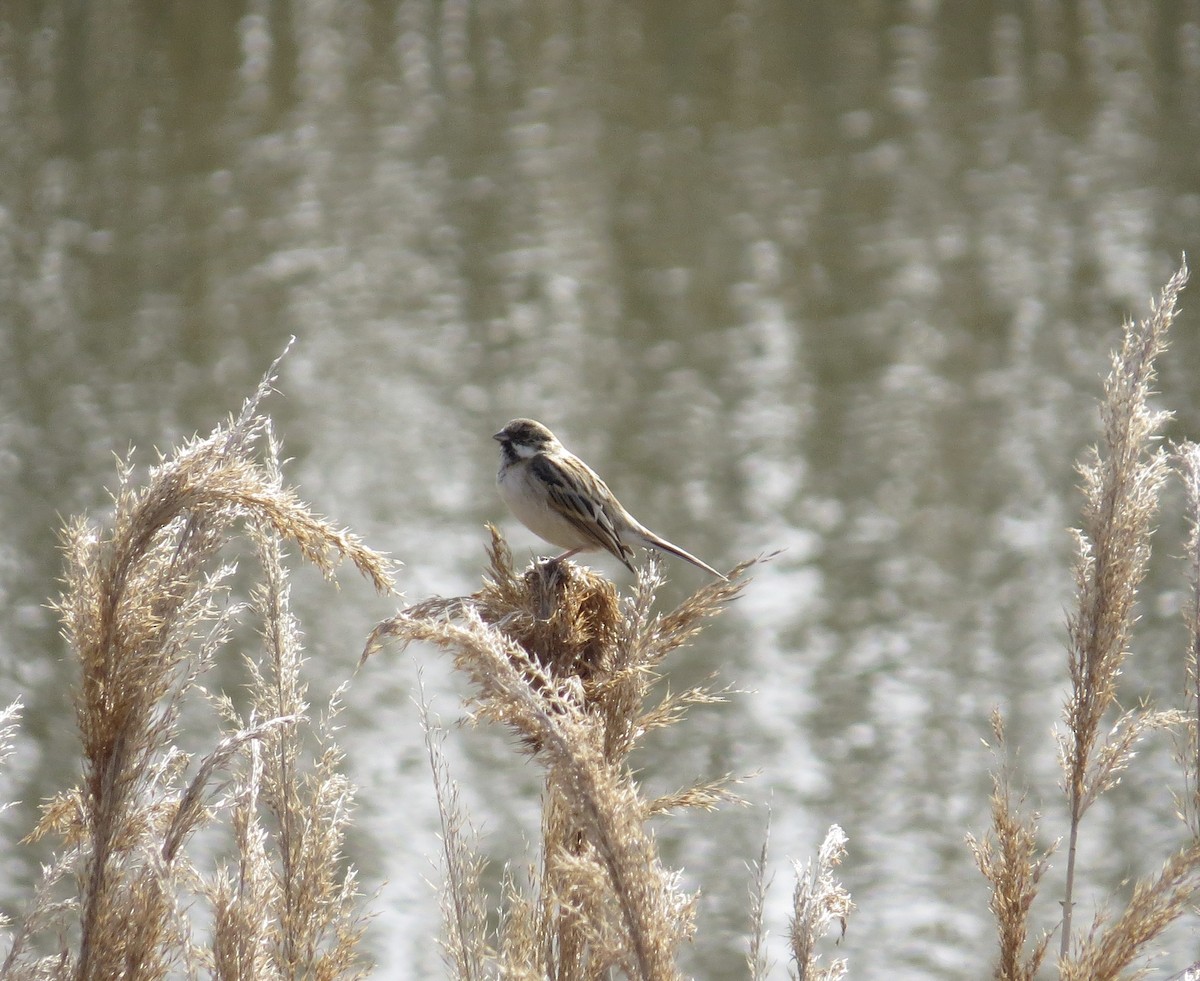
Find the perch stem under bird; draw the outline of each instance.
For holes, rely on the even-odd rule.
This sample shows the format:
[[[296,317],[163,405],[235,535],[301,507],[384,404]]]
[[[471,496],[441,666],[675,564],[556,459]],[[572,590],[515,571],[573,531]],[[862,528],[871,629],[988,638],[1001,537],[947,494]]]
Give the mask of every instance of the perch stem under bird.
[[[497,481],[500,495],[516,518],[541,539],[566,550],[554,560],[559,562],[580,552],[602,550],[611,553],[633,572],[633,544],[656,549],[682,559],[727,582],[727,577],[685,550],[655,534],[635,519],[620,503],[602,479],[586,463],[566,449],[548,428],[533,419],[514,419],[492,437],[501,444]]]

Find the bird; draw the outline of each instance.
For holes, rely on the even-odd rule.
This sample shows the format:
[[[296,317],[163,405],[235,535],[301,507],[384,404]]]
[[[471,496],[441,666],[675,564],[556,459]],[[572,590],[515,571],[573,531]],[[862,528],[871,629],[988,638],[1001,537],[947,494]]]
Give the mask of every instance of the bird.
[[[626,510],[595,471],[565,447],[546,426],[529,418],[516,418],[492,436],[500,443],[500,467],[496,478],[500,495],[515,517],[539,538],[567,550],[551,561],[558,562],[584,551],[607,550],[632,571],[633,544],[654,548],[684,560],[721,580],[728,581],[724,575],[688,552],[647,529]]]

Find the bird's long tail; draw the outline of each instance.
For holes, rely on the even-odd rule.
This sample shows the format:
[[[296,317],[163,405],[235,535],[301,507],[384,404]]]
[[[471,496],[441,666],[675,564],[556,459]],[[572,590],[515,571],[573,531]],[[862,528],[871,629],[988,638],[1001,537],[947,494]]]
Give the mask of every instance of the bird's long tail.
[[[653,547],[686,561],[715,577],[727,582],[728,578],[698,558],[672,543],[658,536],[642,526],[638,531],[644,545]]]

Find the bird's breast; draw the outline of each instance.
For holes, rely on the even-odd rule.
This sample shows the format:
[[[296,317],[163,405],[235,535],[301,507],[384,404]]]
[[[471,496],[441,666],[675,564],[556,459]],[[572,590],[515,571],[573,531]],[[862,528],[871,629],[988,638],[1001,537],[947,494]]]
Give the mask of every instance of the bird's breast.
[[[568,549],[594,546],[576,527],[551,506],[547,488],[531,473],[528,465],[523,461],[515,464],[501,465],[497,478],[497,482],[500,495],[513,515],[532,532],[547,542]]]

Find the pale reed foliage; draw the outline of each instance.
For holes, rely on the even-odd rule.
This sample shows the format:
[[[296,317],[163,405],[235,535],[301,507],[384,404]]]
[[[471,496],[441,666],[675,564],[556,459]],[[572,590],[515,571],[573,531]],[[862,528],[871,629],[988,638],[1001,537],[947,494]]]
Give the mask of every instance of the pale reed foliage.
[[[1023,800],[1015,800],[1010,781],[1010,765],[1003,760],[993,772],[993,791],[991,799],[992,832],[981,841],[969,834],[967,840],[977,865],[992,887],[988,907],[997,922],[999,947],[995,976],[1009,981],[1034,981],[1053,937],[1048,929],[1029,948],[1030,914],[1039,886],[1057,842],[1046,848],[1039,846],[1037,815],[1026,813]],[[998,710],[993,712],[992,722],[997,754],[1006,746],[1003,720]]]
[[[442,749],[446,733],[430,716],[419,672],[417,701],[441,822],[442,855],[445,878],[441,899],[441,908],[446,928],[440,940],[453,977],[468,979],[481,978],[480,966],[488,960],[487,917],[481,880],[485,864],[479,853],[476,833],[462,805],[459,792]]]
[[[797,977],[802,981],[838,981],[847,974],[847,961],[843,958],[837,958],[822,966],[817,944],[835,922],[840,926],[839,940],[845,933],[847,920],[854,907],[850,895],[836,878],[835,871],[846,855],[847,836],[839,826],[833,825],[829,829],[819,850],[815,867],[811,861],[804,865],[795,863],[796,883],[793,893],[793,910],[790,920],[789,941]]]
[[[540,866],[525,876],[506,877],[503,913],[494,936],[480,935],[478,867],[459,831],[464,823],[440,775],[443,829],[451,829],[447,845],[447,944],[456,977],[600,979],[615,970],[650,981],[678,978],[677,949],[693,932],[695,897],[683,892],[678,874],[664,867],[646,823],[651,816],[687,807],[710,808],[729,796],[724,778],[654,798],[646,798],[628,763],[629,754],[648,731],[678,722],[687,706],[721,697],[703,688],[647,703],[664,658],[687,641],[743,588],[744,582],[714,583],[704,587],[669,614],[653,614],[651,604],[660,581],[657,563],[640,575],[634,596],[622,602],[610,580],[568,563],[540,563],[518,577],[506,545],[493,528],[490,576],[473,596],[423,602],[380,624],[369,639],[364,660],[390,638],[431,643],[453,653],[455,664],[471,681],[474,716],[510,728],[545,773]],[[749,562],[733,572],[736,580]]]
[[[1195,842],[1200,842],[1200,444],[1188,441],[1178,446],[1174,455],[1175,468],[1184,485],[1186,512],[1190,527],[1184,554],[1189,591],[1188,599],[1183,606],[1183,616],[1187,632],[1186,662],[1188,683],[1187,700],[1189,704],[1184,723],[1179,727],[1183,734],[1179,741],[1178,754],[1184,777],[1184,792],[1175,795],[1177,810]],[[1174,977],[1194,981],[1200,977],[1200,962],[1196,962]]]
[[[15,750],[15,741],[23,706],[19,698],[0,711],[0,768],[13,756]],[[0,805],[0,814],[4,813],[12,804],[3,801]],[[0,926],[5,925],[0,918]]]
[[[1195,838],[1168,859],[1159,874],[1134,883],[1130,899],[1117,915],[1101,909],[1085,937],[1072,936],[1075,881],[1082,819],[1094,802],[1117,783],[1134,756],[1139,740],[1153,729],[1180,725],[1182,714],[1144,709],[1116,711],[1116,686],[1130,645],[1137,595],[1147,567],[1160,490],[1170,463],[1157,435],[1171,414],[1151,408],[1156,360],[1164,351],[1179,296],[1189,275],[1185,264],[1167,283],[1146,319],[1125,324],[1120,349],[1114,352],[1100,407],[1103,440],[1079,465],[1083,497],[1082,526],[1076,533],[1075,604],[1068,616],[1068,662],[1071,690],[1064,708],[1065,729],[1058,738],[1070,819],[1058,969],[1061,978],[1102,980],[1143,974],[1134,965],[1168,926],[1188,909],[1200,882],[1200,849]],[[998,923],[1000,953],[994,976],[1004,979],[1032,979],[1043,959],[1049,934],[1043,933],[1030,945],[1030,913],[1052,848],[1038,847],[1038,823],[1012,795],[1006,766],[996,775],[991,833],[982,842],[971,840],[977,863],[993,887],[990,907]],[[1002,722],[995,719],[998,746],[1003,744]]]
[[[1060,953],[1065,974],[1071,957],[1074,879],[1081,819],[1093,802],[1119,780],[1144,732],[1161,721],[1148,711],[1126,711],[1102,734],[1102,720],[1116,700],[1116,682],[1129,647],[1136,598],[1149,559],[1159,491],[1168,471],[1168,454],[1156,440],[1170,413],[1150,408],[1156,359],[1165,350],[1179,295],[1188,279],[1185,265],[1169,281],[1146,319],[1126,322],[1121,347],[1114,353],[1101,404],[1102,442],[1079,466],[1084,500],[1081,529],[1076,532],[1076,606],[1068,618],[1068,646],[1071,693],[1064,710],[1067,731],[1060,736],[1060,750],[1070,808],[1066,885]],[[1075,959],[1082,960],[1097,940],[1094,933]],[[1124,917],[1117,923],[1135,933]]]
[[[1189,587],[1189,598],[1183,609],[1188,638],[1186,658],[1188,677],[1188,698],[1191,710],[1183,748],[1180,754],[1185,776],[1185,793],[1178,798],[1177,804],[1193,837],[1200,841],[1200,444],[1185,441],[1175,452],[1175,466],[1184,484],[1187,513],[1191,529],[1186,544],[1185,557]]]
[[[772,969],[767,950],[767,934],[765,922],[766,895],[771,883],[767,867],[767,860],[770,837],[770,822],[769,815],[759,856],[749,864],[751,875],[749,890],[750,931],[747,945],[746,962],[751,981],[765,981]]]
[[[278,360],[236,419],[158,461],[141,487],[124,466],[108,530],[78,518],[65,531],[66,587],[59,604],[65,637],[80,666],[74,708],[83,750],[81,784],[50,799],[31,838],[56,837],[62,842],[22,920],[14,929],[0,976],[6,978],[155,979],[178,973],[226,978],[342,978],[361,973],[354,880],[339,851],[351,791],[337,771],[338,753],[330,742],[313,765],[302,764],[300,746],[311,729],[298,677],[301,654],[279,550],[286,540],[327,575],[346,558],[382,591],[392,587],[387,560],[313,513],[282,482],[268,420],[258,410],[275,376]],[[243,604],[230,599],[232,564],[216,562],[217,552],[242,527],[257,545],[263,578],[253,602],[264,638],[263,661],[251,664],[251,713],[244,719],[220,699],[227,726],[208,753],[195,760],[176,743],[184,703],[210,699],[197,682],[225,650]],[[228,815],[233,866],[211,873],[194,865],[187,846],[201,828],[217,833]],[[205,896],[211,901],[212,937],[193,933],[194,910]],[[216,799],[217,774],[233,789]],[[332,731],[325,720],[314,728],[326,740]]]
[[[1147,966],[1130,973],[1129,969],[1135,960],[1144,957],[1147,947],[1173,922],[1187,912],[1194,912],[1193,898],[1200,885],[1200,842],[1193,841],[1170,857],[1156,876],[1137,881],[1123,910],[1115,916],[1103,908],[1095,916],[1089,934],[1079,945],[1075,955],[1060,960],[1060,977],[1065,981],[1104,981],[1108,979],[1145,977],[1150,971]]]

